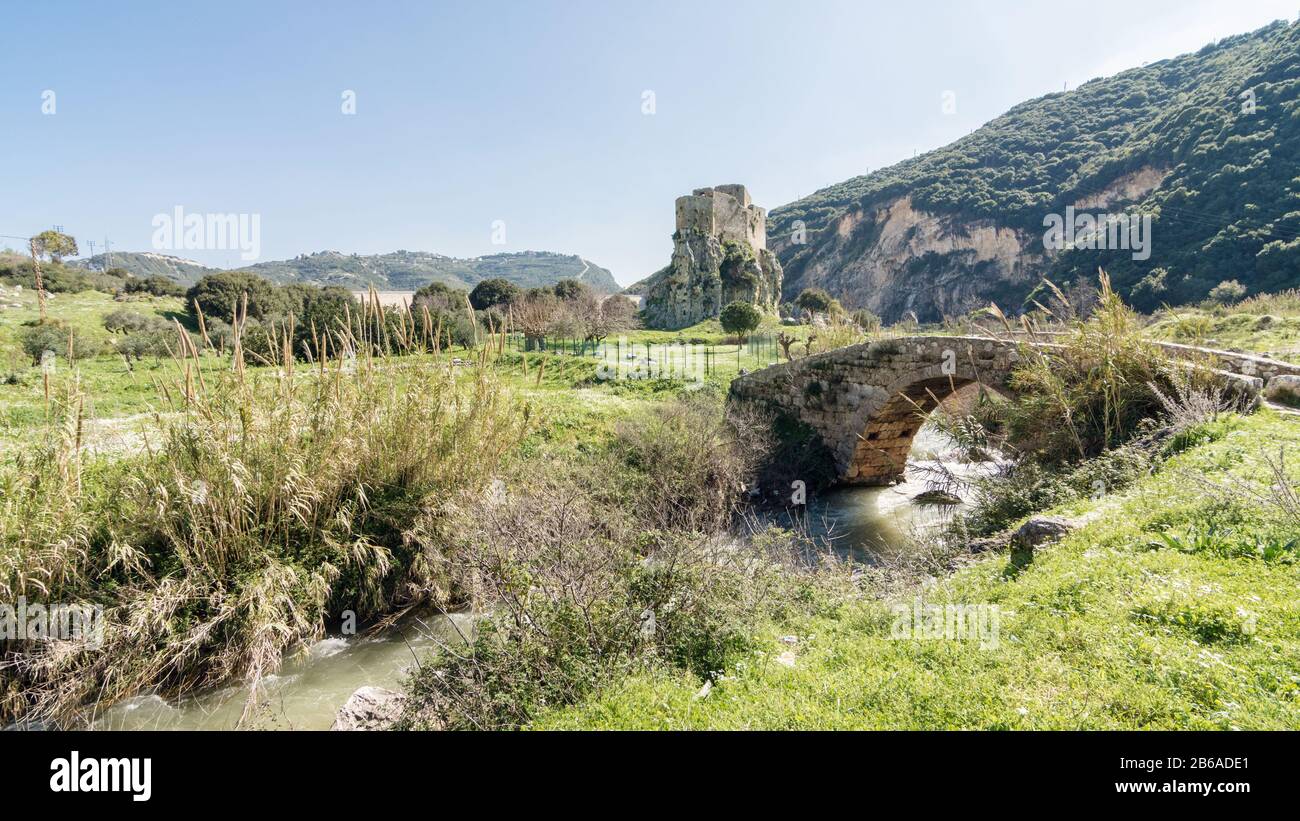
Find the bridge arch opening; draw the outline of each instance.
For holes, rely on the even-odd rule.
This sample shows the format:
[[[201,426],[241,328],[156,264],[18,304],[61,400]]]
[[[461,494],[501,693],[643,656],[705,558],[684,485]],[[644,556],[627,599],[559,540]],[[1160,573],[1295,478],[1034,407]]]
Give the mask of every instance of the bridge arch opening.
[[[870,414],[856,441],[854,451],[844,477],[846,484],[881,486],[892,484],[903,479],[916,437],[934,411],[941,406],[954,412],[972,406],[982,391],[999,397],[1004,394],[968,377],[946,376],[919,379],[894,392],[875,412]]]

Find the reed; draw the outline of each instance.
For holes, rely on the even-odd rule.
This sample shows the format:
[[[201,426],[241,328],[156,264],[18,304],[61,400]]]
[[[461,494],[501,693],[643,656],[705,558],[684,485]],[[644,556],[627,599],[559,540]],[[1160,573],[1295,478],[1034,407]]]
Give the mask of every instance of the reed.
[[[0,720],[41,719],[70,725],[93,716],[96,708],[149,689],[172,695],[233,680],[249,686],[249,710],[258,702],[260,683],[293,648],[304,648],[350,611],[360,623],[426,600],[451,605],[459,594],[448,584],[445,517],[455,507],[474,503],[506,454],[524,437],[530,414],[493,379],[485,347],[475,368],[453,367],[444,356],[396,357],[388,352],[418,344],[420,334],[410,310],[396,332],[374,302],[334,329],[313,329],[318,356],[303,367],[295,362],[292,325],[264,328],[266,346],[257,363],[245,362],[245,307],[235,319],[231,354],[217,370],[184,331],[178,332],[167,378],[160,381],[156,430],[139,453],[126,459],[85,461],[80,441],[82,397],[74,373],[52,404],[51,423],[32,451],[0,467],[0,601],[30,600],[101,605],[106,619],[102,644],[68,640],[6,642],[0,653]]]

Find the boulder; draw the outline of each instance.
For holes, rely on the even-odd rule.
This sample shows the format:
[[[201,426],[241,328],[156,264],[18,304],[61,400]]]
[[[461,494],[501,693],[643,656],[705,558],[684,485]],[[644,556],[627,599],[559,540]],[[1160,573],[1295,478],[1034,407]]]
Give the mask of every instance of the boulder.
[[[1269,380],[1264,391],[1264,397],[1270,401],[1293,406],[1300,406],[1300,376],[1287,374],[1276,376]]]
[[[1070,532],[1079,526],[1070,520],[1058,517],[1045,516],[1032,518],[1019,527],[1013,535],[1011,540],[1013,545],[1032,550],[1033,548],[1058,541]]]
[[[378,687],[364,686],[355,691],[338,711],[331,730],[350,731],[383,730],[392,726],[401,714],[406,698],[402,693]]]

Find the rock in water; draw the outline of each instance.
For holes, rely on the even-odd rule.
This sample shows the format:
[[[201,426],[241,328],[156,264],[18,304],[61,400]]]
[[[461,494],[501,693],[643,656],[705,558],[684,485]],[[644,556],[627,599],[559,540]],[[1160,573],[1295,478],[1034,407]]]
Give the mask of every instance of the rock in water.
[[[388,729],[400,716],[406,697],[401,693],[377,687],[365,686],[355,691],[338,711],[331,730],[353,731],[380,730]]]
[[[962,499],[958,496],[952,493],[940,490],[928,490],[914,496],[912,501],[916,504],[921,505],[958,505],[962,503]]]
[[[748,302],[767,314],[777,314],[782,288],[782,269],[774,254],[767,249],[765,210],[752,204],[744,185],[723,185],[699,190],[677,199],[673,254],[670,265],[646,280],[643,307],[647,327],[677,330],[720,315],[722,308],[734,301]]]

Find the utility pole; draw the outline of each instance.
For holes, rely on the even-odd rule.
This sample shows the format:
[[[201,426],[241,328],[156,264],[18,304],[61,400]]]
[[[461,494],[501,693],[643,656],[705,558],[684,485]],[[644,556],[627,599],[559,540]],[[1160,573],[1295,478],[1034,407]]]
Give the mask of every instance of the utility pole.
[[[105,253],[104,270],[107,271],[112,267],[111,262],[111,243],[106,235],[104,242]]]

